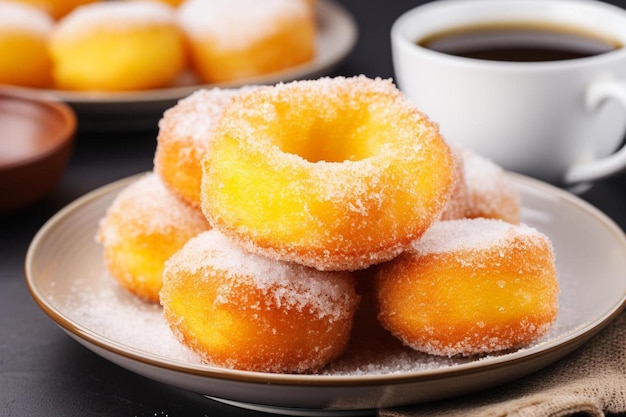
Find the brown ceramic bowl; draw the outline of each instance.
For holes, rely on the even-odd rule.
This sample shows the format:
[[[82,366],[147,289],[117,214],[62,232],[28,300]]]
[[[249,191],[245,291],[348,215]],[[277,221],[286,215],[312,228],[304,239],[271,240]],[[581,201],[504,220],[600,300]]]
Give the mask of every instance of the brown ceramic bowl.
[[[73,110],[67,105],[43,95],[23,94],[9,90],[0,89],[0,212],[5,213],[19,209],[35,202],[50,192],[60,180],[70,158],[77,122]]]

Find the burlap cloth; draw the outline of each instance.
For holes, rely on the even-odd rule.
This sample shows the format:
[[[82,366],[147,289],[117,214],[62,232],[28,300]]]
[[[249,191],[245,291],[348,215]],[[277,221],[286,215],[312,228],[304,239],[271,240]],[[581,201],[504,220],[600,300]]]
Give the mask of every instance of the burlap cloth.
[[[626,413],[626,313],[623,313],[606,328],[585,345],[558,362],[528,377],[509,383],[498,388],[456,399],[397,409],[379,410],[379,417],[515,417],[551,417],[570,416],[578,413],[595,417],[603,416],[607,413]]]

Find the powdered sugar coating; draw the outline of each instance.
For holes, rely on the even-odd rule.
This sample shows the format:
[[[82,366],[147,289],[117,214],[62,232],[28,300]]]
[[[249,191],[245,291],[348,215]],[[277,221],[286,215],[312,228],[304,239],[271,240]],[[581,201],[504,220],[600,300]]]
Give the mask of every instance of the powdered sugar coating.
[[[59,22],[55,30],[55,36],[79,37],[87,33],[92,33],[96,30],[111,32],[125,32],[134,28],[147,27],[152,25],[167,26],[176,26],[176,22],[173,8],[167,4],[151,1],[104,1],[81,6],[75,9]]]
[[[101,220],[97,240],[106,245],[115,245],[129,238],[140,236],[161,235],[168,235],[177,229],[184,230],[205,230],[209,227],[206,220],[199,211],[190,207],[180,200],[165,187],[159,177],[152,172],[142,176],[136,181],[132,183],[120,193],[109,208],[106,216]]]
[[[521,237],[525,239],[541,241],[545,240],[545,235],[533,228],[524,224],[515,225],[499,220],[493,219],[477,218],[443,221],[439,221],[435,223],[426,231],[422,237],[414,242],[412,249],[421,254],[446,253],[461,251],[478,251],[507,244],[514,238]]]
[[[12,32],[31,33],[43,37],[49,36],[54,27],[54,22],[51,17],[41,10],[31,5],[21,3],[6,1],[8,2],[0,2],[0,33],[8,33]]]
[[[481,214],[492,217],[497,216],[512,223],[518,223],[520,218],[520,195],[506,175],[503,169],[492,161],[466,148],[463,152],[464,159],[466,183],[469,201],[469,211],[471,215]]]
[[[190,240],[181,251],[166,263],[171,276],[178,275],[177,270],[182,269],[191,274],[202,276],[203,272],[208,269],[224,275],[235,284],[239,279],[250,280],[255,287],[267,293],[270,305],[288,309],[293,308],[299,311],[308,308],[319,318],[326,318],[333,321],[345,318],[346,312],[353,310],[355,300],[349,283],[341,278],[341,274],[319,271],[298,265],[273,261],[266,258],[245,252],[219,232],[212,230],[203,233]],[[229,288],[225,287],[218,302],[223,303],[236,302],[229,298]]]
[[[519,193],[515,188],[504,170],[492,161],[480,155],[473,151],[458,144],[450,144],[461,173],[461,180],[447,204],[442,217],[443,221],[461,218],[473,218],[480,217],[500,219],[512,223],[519,223],[521,200]]]
[[[114,340],[118,343],[135,349],[186,363],[195,364],[201,363],[200,358],[179,343],[164,320],[161,306],[157,303],[147,303],[143,300],[136,297],[123,288],[105,272],[91,280],[77,279],[68,298],[68,302],[72,307],[73,319],[102,336]],[[98,284],[98,290],[94,292],[94,283]]]
[[[220,47],[226,49],[244,49],[252,43],[271,35],[282,22],[288,19],[300,19],[305,18],[309,15],[310,11],[306,1],[298,0],[188,0],[178,8],[178,19],[182,27],[193,37],[208,37]]]
[[[183,147],[194,148],[203,151],[207,148],[212,134],[226,106],[231,102],[233,97],[239,93],[253,89],[253,85],[239,88],[227,89],[215,88],[197,90],[190,95],[182,99],[173,107],[165,111],[163,118],[159,122],[159,128],[163,136],[162,140],[166,140],[181,143]]]

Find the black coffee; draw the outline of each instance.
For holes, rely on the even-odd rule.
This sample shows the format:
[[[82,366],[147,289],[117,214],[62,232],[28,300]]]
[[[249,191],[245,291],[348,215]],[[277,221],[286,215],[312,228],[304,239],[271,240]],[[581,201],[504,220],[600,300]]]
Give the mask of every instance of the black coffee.
[[[556,61],[588,57],[608,52],[622,47],[621,43],[595,34],[581,31],[573,28],[520,23],[500,23],[464,27],[431,35],[416,42],[420,46],[447,54],[463,57],[486,60],[525,62]]]

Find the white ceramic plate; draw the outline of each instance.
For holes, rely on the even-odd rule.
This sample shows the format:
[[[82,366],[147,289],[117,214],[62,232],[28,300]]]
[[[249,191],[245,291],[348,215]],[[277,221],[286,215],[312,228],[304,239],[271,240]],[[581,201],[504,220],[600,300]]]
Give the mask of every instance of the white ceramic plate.
[[[511,178],[523,196],[523,221],[546,233],[554,244],[561,287],[560,314],[551,332],[535,344],[514,352],[474,359],[459,360],[441,359],[400,349],[393,353],[394,357],[380,357],[381,363],[358,363],[360,359],[338,366],[321,375],[268,374],[225,369],[204,365],[177,343],[163,321],[159,307],[146,305],[120,289],[108,275],[103,265],[102,249],[94,240],[98,222],[118,192],[137,177],[131,177],[94,191],[66,207],[46,223],[34,238],[26,258],[27,281],[33,297],[43,310],[73,338],[110,361],[146,377],[205,395],[223,402],[253,409],[293,415],[354,415],[370,413],[376,408],[406,405],[453,397],[494,386],[529,374],[567,355],[597,333],[626,306],[626,239],[622,230],[603,214],[574,195],[532,179],[511,174]]]
[[[326,74],[339,65],[354,47],[358,34],[358,30],[355,20],[342,6],[331,0],[319,0],[317,6],[318,32],[316,42],[317,54],[313,60],[304,64],[263,76],[228,83],[200,84],[191,76],[182,76],[178,86],[138,92],[120,92],[102,93],[76,92],[56,90],[37,90],[43,93],[50,94],[71,105],[77,113],[81,129],[133,129],[154,128],[164,110],[175,105],[178,100],[201,88],[220,87],[238,87],[245,84],[271,84],[281,81],[287,81],[306,78],[314,78]]]

